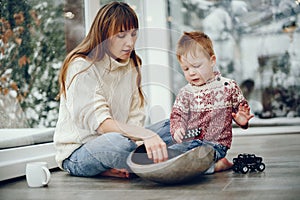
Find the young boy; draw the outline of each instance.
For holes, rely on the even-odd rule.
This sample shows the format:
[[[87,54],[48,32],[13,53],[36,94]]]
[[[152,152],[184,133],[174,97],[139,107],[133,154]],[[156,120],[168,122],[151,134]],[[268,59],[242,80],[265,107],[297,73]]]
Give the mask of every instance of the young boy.
[[[177,57],[182,69],[188,84],[182,88],[177,96],[171,112],[170,123],[170,129],[173,139],[178,143],[171,147],[179,150],[186,151],[201,145],[211,145],[216,151],[215,157],[216,163],[206,173],[211,173],[226,170],[232,168],[232,163],[225,158],[227,151],[231,146],[232,138],[232,118],[241,128],[248,129],[248,122],[254,115],[250,113],[250,109],[239,87],[235,81],[227,78],[222,77],[220,73],[213,70],[216,63],[216,57],[213,48],[212,40],[204,33],[195,31],[196,32],[185,32],[179,40],[177,48]],[[201,134],[187,141],[183,139],[187,130],[201,128]]]

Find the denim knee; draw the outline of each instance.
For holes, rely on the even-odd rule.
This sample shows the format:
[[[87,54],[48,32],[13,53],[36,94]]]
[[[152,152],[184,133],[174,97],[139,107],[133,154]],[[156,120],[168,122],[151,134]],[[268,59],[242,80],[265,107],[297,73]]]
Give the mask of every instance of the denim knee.
[[[137,146],[135,142],[134,142],[130,139],[124,136],[119,133],[113,132],[109,133],[107,133],[102,136],[103,137],[105,138],[107,142],[105,145],[106,146],[108,146],[108,149],[114,148],[117,150],[129,152],[133,151]],[[101,139],[99,143],[103,145],[103,141]]]
[[[160,121],[147,127],[146,128],[151,130],[159,135],[165,143],[169,146],[173,144],[174,144],[174,142],[170,132],[170,121],[169,119],[165,119],[165,120]]]
[[[124,168],[129,169],[126,163],[126,160],[131,151],[133,151],[136,147],[135,143],[129,139],[118,133],[107,133],[92,140],[83,145],[73,153],[70,157],[63,162],[63,168],[73,175],[80,176],[93,176],[101,173],[111,168],[117,168],[119,169]]]

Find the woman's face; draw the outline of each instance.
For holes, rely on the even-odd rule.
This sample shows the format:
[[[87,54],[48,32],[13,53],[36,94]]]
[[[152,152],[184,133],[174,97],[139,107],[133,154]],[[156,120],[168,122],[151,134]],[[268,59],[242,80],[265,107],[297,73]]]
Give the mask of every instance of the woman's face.
[[[111,54],[111,55],[114,59],[118,59],[120,62],[124,62],[128,60],[132,51],[134,48],[137,38],[138,33],[137,29],[131,29],[131,30],[120,32],[113,36],[109,39],[109,50]]]

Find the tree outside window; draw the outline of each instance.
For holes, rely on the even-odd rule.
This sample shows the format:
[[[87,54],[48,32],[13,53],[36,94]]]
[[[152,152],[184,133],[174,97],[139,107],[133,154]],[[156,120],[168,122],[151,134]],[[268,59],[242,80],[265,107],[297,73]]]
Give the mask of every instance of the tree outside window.
[[[1,62],[0,67],[0,128],[33,127],[51,127],[55,126],[58,114],[58,107],[59,103],[56,99],[59,87],[57,81],[59,70],[66,54],[65,34],[64,25],[64,6],[61,1],[15,0],[5,0],[0,2],[1,11],[0,28],[0,58]]]

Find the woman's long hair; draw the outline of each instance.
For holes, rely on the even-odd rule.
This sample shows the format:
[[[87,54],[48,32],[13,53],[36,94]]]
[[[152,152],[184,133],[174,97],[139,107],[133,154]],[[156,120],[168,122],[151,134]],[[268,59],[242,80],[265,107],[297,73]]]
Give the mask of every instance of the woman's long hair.
[[[66,74],[69,66],[72,61],[76,58],[81,57],[86,59],[94,63],[103,59],[104,55],[108,53],[107,40],[114,35],[121,31],[125,31],[139,28],[138,23],[138,19],[135,12],[128,4],[121,2],[113,2],[103,6],[98,12],[92,24],[89,32],[82,42],[69,53],[66,57],[64,61],[60,72],[59,79],[60,91],[59,96],[64,95],[66,98],[66,91],[67,87],[65,82],[66,80]],[[143,93],[141,89],[141,74],[140,67],[142,63],[140,57],[136,54],[134,49],[130,56],[130,57],[138,73],[137,77],[136,82],[139,92],[141,102],[140,106],[144,106],[144,97]],[[84,70],[77,73],[72,79],[73,80],[76,75],[88,69],[88,68]]]

